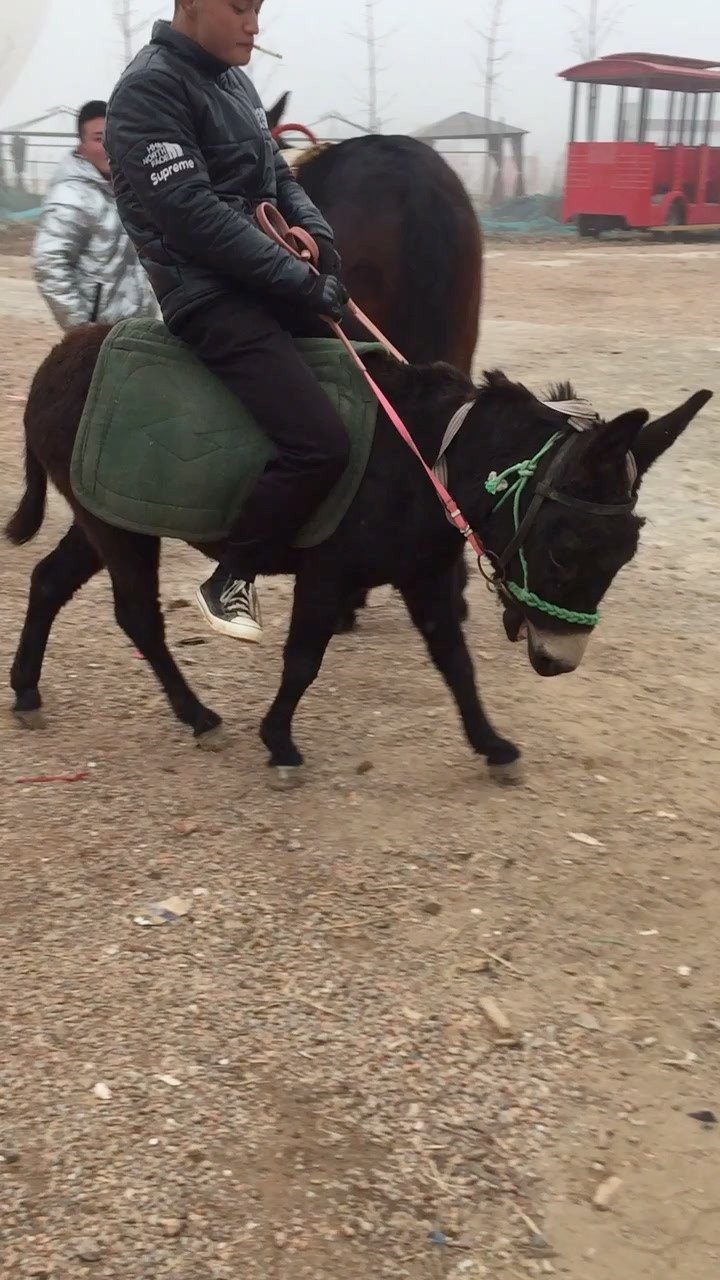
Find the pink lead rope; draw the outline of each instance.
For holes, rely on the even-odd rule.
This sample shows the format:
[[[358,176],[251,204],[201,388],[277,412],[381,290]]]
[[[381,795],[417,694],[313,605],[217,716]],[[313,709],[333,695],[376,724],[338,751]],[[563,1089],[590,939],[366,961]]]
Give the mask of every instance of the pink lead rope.
[[[452,497],[435,473],[426,463],[404,423],[383,392],[371,376],[353,345],[336,322],[326,317],[326,322],[362,374],[380,405],[403,440],[418,459],[444,508],[448,519],[466,540],[479,559],[484,553],[484,549]],[[314,238],[301,228],[290,228],[275,206],[264,202],[257,209],[256,216],[259,227],[267,235],[294,256],[307,262],[311,269],[317,272],[318,250]],[[350,300],[348,310],[386,349],[399,362],[407,364],[406,360],[356,304]]]

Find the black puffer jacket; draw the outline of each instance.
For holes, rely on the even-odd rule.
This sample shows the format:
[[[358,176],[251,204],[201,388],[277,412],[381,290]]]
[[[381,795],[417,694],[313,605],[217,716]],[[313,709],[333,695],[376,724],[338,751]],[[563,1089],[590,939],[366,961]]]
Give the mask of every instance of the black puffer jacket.
[[[261,296],[303,301],[315,279],[308,266],[293,258],[257,229],[253,212],[263,200],[275,204],[290,224],[300,225],[313,235],[333,239],[329,226],[291,174],[269,132],[266,116],[252,82],[239,70],[231,69],[164,22],[156,23],[151,41],[125,70],[111,97],[106,120],[106,142],[120,217],[145,267],[168,323],[233,287],[255,301]]]

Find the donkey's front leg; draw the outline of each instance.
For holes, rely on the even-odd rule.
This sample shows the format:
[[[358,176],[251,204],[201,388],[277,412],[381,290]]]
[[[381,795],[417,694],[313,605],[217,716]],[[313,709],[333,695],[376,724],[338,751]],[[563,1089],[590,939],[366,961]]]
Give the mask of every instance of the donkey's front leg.
[[[292,720],[300,700],[318,675],[329,643],[333,635],[341,601],[343,597],[340,583],[333,577],[324,576],[316,561],[312,569],[303,568],[296,579],[292,617],[284,654],[284,666],[281,687],[261,726],[260,737],[270,753],[269,765],[276,770],[275,780],[277,787],[289,787],[301,781],[300,768],[305,761],[292,740]]]
[[[400,588],[412,620],[422,635],[434,663],[443,676],[455,699],[469,743],[476,753],[485,757],[494,775],[509,781],[517,771],[520,752],[512,742],[499,737],[485,714],[476,686],[473,666],[460,623],[460,607],[462,599],[458,591],[457,568],[453,566],[452,570],[436,579],[425,579]]]

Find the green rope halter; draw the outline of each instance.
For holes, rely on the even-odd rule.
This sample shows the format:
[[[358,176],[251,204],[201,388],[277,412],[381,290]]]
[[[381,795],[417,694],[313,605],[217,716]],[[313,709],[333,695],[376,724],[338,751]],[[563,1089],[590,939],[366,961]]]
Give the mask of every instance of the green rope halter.
[[[485,484],[486,491],[493,496],[503,494],[493,509],[493,515],[512,497],[513,503],[513,515],[515,534],[520,527],[521,514],[520,507],[521,498],[529,480],[535,475],[539,463],[561,437],[561,433],[556,433],[533,457],[512,465],[500,473],[491,472]],[[510,593],[521,603],[561,621],[592,629],[598,624],[600,617],[599,612],[585,613],[569,610],[544,600],[529,589],[527,561],[522,546],[517,550],[523,576],[522,586],[508,579],[504,584]]]

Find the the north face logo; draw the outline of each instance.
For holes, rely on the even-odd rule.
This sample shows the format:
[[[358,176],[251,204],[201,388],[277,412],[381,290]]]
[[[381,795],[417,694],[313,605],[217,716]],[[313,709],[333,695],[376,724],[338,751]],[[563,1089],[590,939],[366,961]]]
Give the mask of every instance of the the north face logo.
[[[181,159],[184,153],[181,145],[168,142],[157,142],[149,144],[142,164],[154,168]]]
[[[253,110],[262,129],[269,132],[269,122],[265,111],[262,107],[258,107]]]

